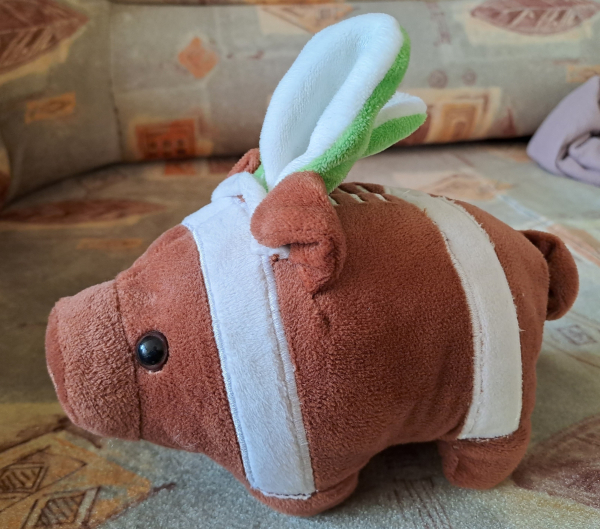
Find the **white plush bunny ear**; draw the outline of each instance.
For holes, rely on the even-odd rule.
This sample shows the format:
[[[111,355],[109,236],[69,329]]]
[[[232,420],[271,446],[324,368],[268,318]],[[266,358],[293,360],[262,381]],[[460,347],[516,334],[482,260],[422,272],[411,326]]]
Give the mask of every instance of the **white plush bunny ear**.
[[[376,153],[414,132],[426,120],[426,105],[418,98],[395,92],[407,68],[410,54],[410,40],[393,17],[383,14],[364,14],[344,21],[323,30],[310,40],[275,90],[264,121],[260,140],[261,166],[255,175],[269,191],[290,173],[307,170],[314,171],[322,176],[329,192],[341,182],[358,158]]]

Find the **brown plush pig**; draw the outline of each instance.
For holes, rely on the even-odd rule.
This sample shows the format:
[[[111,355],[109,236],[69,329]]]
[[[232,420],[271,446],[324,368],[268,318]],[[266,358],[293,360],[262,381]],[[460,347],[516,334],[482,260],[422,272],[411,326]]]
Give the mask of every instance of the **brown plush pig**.
[[[47,334],[48,366],[64,409],[75,424],[101,435],[148,440],[169,447],[204,453],[233,473],[259,501],[285,513],[310,516],[340,503],[355,490],[360,469],[377,453],[394,444],[437,441],[446,477],[457,486],[486,489],[505,479],[521,460],[527,447],[535,392],[535,364],[541,345],[544,321],[562,316],[574,302],[579,284],[575,263],[564,244],[554,235],[534,231],[518,232],[474,206],[409,190],[395,190],[372,184],[338,184],[357,157],[375,152],[418,126],[419,101],[389,91],[389,73],[407,48],[396,23],[385,16],[365,15],[323,31],[342,32],[344,47],[355,33],[364,47],[369,27],[378,47],[397,39],[385,65],[368,77],[371,86],[364,91],[352,76],[363,55],[349,57],[350,72],[341,69],[335,94],[322,98],[333,80],[299,86],[293,65],[294,83],[282,81],[272,98],[261,137],[261,149],[248,152],[214,193],[212,202],[161,236],[133,266],[112,280],[59,301],[50,316]],[[336,104],[348,114],[345,124],[328,119]],[[343,94],[350,79],[356,104],[350,105]],[[338,67],[311,69],[317,76]],[[301,97],[308,97],[317,110],[302,104]],[[318,50],[329,49],[318,40]]]

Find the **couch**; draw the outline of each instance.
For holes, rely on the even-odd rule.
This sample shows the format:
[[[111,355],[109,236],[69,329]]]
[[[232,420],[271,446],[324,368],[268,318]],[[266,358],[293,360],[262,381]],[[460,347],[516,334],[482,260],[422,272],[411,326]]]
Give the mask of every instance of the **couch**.
[[[110,3],[104,0],[0,0],[0,193],[4,206],[0,214],[0,527],[70,527],[137,528],[233,527],[600,528],[600,302],[600,189],[546,173],[526,156],[526,139],[564,95],[600,70],[600,4],[592,0],[509,0],[420,2],[402,1],[285,5],[274,0],[258,4],[200,5],[150,2]],[[573,252],[581,277],[581,293],[572,311],[562,320],[547,323],[538,369],[537,403],[533,418],[533,437],[527,456],[512,477],[494,489],[482,492],[454,488],[444,479],[434,445],[402,446],[389,449],[368,463],[354,496],[334,510],[310,519],[285,518],[254,501],[234,478],[206,457],[140,443],[98,438],[71,425],[61,410],[45,368],[44,333],[48,314],[56,299],[112,277],[129,266],[157,236],[209,201],[210,195],[242,152],[257,145],[261,122],[273,88],[311,33],[343,18],[367,11],[382,11],[395,15],[411,34],[413,47],[412,62],[401,88],[424,98],[428,105],[428,122],[403,145],[357,163],[348,179],[420,189],[470,201],[518,229],[543,229],[561,236]]]

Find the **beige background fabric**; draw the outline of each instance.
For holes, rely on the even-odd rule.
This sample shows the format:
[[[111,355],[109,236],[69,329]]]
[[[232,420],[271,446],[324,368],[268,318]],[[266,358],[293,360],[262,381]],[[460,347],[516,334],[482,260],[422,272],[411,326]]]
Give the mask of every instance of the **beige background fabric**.
[[[395,16],[410,34],[413,45],[412,59],[402,89],[423,97],[429,108],[429,120],[407,143],[451,142],[477,138],[512,137],[531,134],[564,95],[600,70],[600,4],[595,0],[581,0],[563,5],[563,0],[449,0],[441,2],[379,1],[282,5],[279,1],[253,5],[164,5],[116,4],[103,0],[4,0],[0,8],[0,200],[9,200],[55,180],[115,162],[230,154],[238,154],[257,145],[261,125],[271,92],[306,42],[317,31],[340,20],[368,12],[384,12]]]
[[[220,158],[187,162],[158,162],[114,166],[60,182],[17,201],[0,213],[0,360],[0,528],[17,529],[43,523],[48,527],[132,529],[139,528],[283,528],[522,529],[592,529],[600,527],[600,213],[600,189],[545,173],[526,157],[525,144],[484,143],[476,145],[412,147],[384,153],[358,162],[347,179],[415,188],[472,202],[518,229],[546,229],[561,236],[573,252],[581,277],[580,297],[566,317],[546,324],[543,347],[538,366],[537,404],[533,415],[533,439],[527,456],[513,477],[491,491],[481,492],[453,488],[443,477],[439,458],[432,444],[395,447],[377,456],[361,473],[358,491],[340,507],[311,519],[289,518],[273,512],[252,498],[231,475],[204,456],[162,448],[150,444],[101,439],[76,429],[67,421],[58,403],[44,363],[44,335],[48,313],[57,299],[113,277],[132,263],[156,237],[208,202],[211,193],[236,160]],[[59,525],[61,512],[73,518],[71,525]]]

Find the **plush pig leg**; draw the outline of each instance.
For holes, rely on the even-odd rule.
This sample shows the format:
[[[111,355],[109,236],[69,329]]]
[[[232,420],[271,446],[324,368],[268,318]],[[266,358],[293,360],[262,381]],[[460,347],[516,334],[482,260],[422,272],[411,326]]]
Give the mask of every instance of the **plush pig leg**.
[[[349,497],[354,491],[358,483],[358,471],[340,482],[339,484],[326,490],[313,493],[308,499],[292,499],[280,498],[272,496],[266,496],[255,490],[249,489],[250,493],[257,499],[271,508],[285,514],[297,516],[311,516],[317,514],[333,507],[339,504]]]
[[[561,317],[573,304],[577,294],[579,284],[576,264],[563,242],[554,235],[531,230],[524,232],[519,247],[509,247],[502,237],[499,221],[466,204],[461,204],[469,210],[493,237],[499,257],[510,280],[521,329],[521,342],[523,377],[523,406],[519,428],[511,435],[492,439],[468,440],[438,440],[438,448],[442,456],[444,472],[450,482],[459,486],[480,489],[492,487],[510,475],[525,454],[531,431],[530,417],[533,409],[535,397],[535,366],[540,346],[541,332],[532,332],[537,326],[541,327],[543,318],[554,319]],[[535,270],[535,261],[527,256],[532,253],[528,242],[537,248],[546,261],[547,269],[530,276],[543,278],[535,291],[527,291],[529,285],[535,285],[534,279],[527,279],[527,270]],[[515,268],[510,259],[511,252],[522,257],[521,269]],[[539,254],[534,254],[540,263]]]
[[[525,454],[530,436],[530,422],[528,418],[513,435],[490,439],[467,439],[451,441],[438,441],[438,449],[442,457],[443,470],[446,477],[451,483],[457,486],[474,489],[488,489],[498,484],[508,477],[515,469]]]
[[[576,269],[568,251],[561,252],[562,248],[553,238],[556,248],[554,252],[545,252],[560,255],[562,267],[568,271],[561,275],[555,272],[549,274],[549,267],[540,257],[536,236],[541,237],[537,232],[516,240],[505,237],[506,229],[500,221],[468,204],[459,203],[471,214],[490,236],[509,283],[516,309],[519,323],[522,372],[522,408],[518,429],[510,435],[491,438],[455,439],[449,438],[438,440],[438,448],[442,458],[444,473],[449,481],[458,486],[477,489],[490,488],[507,478],[518,465],[526,451],[531,431],[531,415],[534,407],[536,382],[535,365],[541,345],[542,329],[552,292],[559,290],[553,283],[572,285],[560,308],[564,310],[573,302],[577,289]],[[553,237],[546,233],[545,238]],[[530,238],[534,238],[535,242],[531,243]]]
[[[508,477],[515,469],[525,454],[531,433],[531,423],[530,418],[534,407],[536,379],[535,374],[535,365],[540,344],[535,334],[522,332],[521,334],[523,389],[522,411],[518,429],[510,435],[492,438],[458,439],[438,440],[438,450],[442,458],[443,470],[446,477],[451,483],[457,486],[474,489],[488,489],[498,484]],[[519,307],[523,302],[517,298],[517,305],[523,315],[525,307]]]

